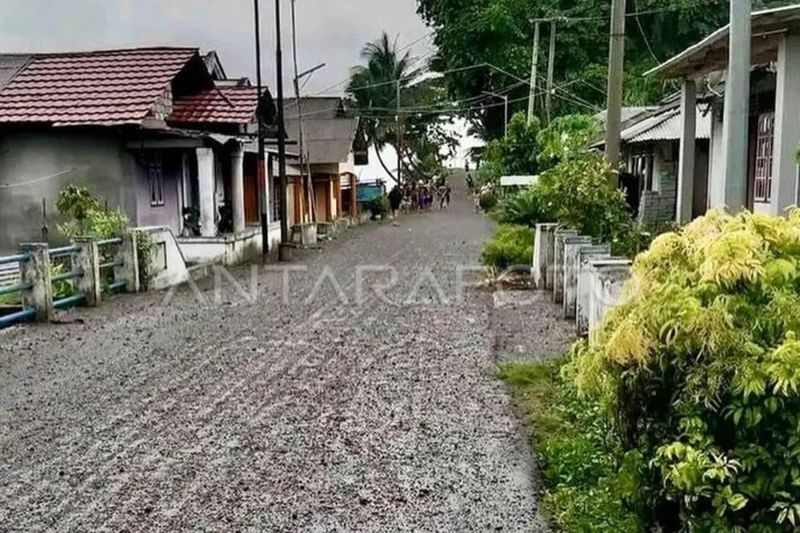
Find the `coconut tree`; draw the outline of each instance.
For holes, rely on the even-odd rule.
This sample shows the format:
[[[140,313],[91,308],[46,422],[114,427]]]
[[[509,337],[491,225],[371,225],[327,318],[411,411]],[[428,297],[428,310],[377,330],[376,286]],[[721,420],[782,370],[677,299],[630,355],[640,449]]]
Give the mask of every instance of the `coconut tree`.
[[[381,156],[381,150],[390,145],[396,149],[396,116],[398,84],[402,93],[409,83],[420,71],[413,69],[414,60],[409,52],[401,53],[398,49],[396,41],[392,41],[384,32],[377,41],[366,44],[361,53],[362,64],[353,68],[346,92],[355,110],[361,117],[368,140],[376,149],[379,161],[387,173],[394,177]]]

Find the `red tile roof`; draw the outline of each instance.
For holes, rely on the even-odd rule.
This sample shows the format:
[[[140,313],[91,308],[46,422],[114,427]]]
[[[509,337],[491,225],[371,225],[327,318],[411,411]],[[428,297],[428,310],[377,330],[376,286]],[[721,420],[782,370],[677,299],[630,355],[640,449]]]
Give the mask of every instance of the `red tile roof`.
[[[143,48],[125,50],[33,55],[29,63],[0,92],[0,123],[47,123],[55,125],[106,125],[141,124],[175,77],[197,52],[194,48]]]
[[[178,124],[215,123],[240,124],[248,124],[254,121],[258,104],[258,88],[249,86],[219,86],[212,89],[205,90],[197,94],[174,99],[173,110],[167,121]]]

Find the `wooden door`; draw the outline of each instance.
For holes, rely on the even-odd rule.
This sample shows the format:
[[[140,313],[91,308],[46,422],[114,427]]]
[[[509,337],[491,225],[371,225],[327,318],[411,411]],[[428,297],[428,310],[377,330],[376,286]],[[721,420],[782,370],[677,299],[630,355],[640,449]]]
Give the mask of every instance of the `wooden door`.
[[[244,199],[245,221],[248,225],[252,224],[254,225],[260,223],[259,202],[259,195],[257,171],[257,158],[246,154],[244,166]]]

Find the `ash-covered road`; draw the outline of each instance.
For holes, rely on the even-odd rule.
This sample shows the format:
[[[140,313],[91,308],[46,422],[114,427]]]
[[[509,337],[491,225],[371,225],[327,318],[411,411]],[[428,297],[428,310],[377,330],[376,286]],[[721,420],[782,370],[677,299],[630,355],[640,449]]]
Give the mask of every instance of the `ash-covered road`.
[[[224,532],[451,531],[456,532],[541,531],[528,448],[503,384],[496,379],[491,294],[471,289],[460,299],[458,266],[477,264],[482,241],[490,235],[490,223],[473,209],[461,191],[450,211],[403,217],[398,224],[373,225],[353,230],[321,253],[309,253],[305,270],[288,273],[257,271],[258,297],[253,301],[250,269],[235,271],[244,291],[235,290],[228,281],[218,302],[209,280],[205,280],[200,301],[185,287],[166,305],[160,293],[121,297],[95,310],[82,309],[62,318],[81,321],[0,332],[0,531],[197,531]],[[397,277],[393,289],[368,288],[390,284],[394,271]],[[288,302],[281,294],[288,279]]]

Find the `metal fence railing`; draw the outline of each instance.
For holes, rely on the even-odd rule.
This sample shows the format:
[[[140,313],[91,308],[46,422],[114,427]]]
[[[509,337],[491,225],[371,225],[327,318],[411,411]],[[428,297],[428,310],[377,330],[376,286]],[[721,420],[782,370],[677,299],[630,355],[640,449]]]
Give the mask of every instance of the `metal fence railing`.
[[[0,297],[12,296],[15,295],[19,296],[20,307],[18,311],[12,311],[7,314],[0,316],[0,329],[14,324],[20,321],[29,320],[36,316],[36,309],[24,308],[24,300],[22,296],[24,292],[32,288],[31,284],[20,281],[17,283],[0,287]],[[0,265],[22,264],[30,259],[30,254],[23,253],[16,255],[0,257]]]
[[[135,258],[136,233],[130,233],[124,238],[116,238],[98,241],[82,239],[68,246],[50,248],[45,244],[21,245],[21,253],[9,256],[0,256],[0,266],[17,265],[18,273],[17,283],[5,281],[0,287],[0,329],[20,322],[32,320],[47,321],[52,317],[54,310],[62,310],[81,305],[98,306],[100,299],[104,296],[128,289],[137,290],[138,265],[125,263],[125,258]]]

